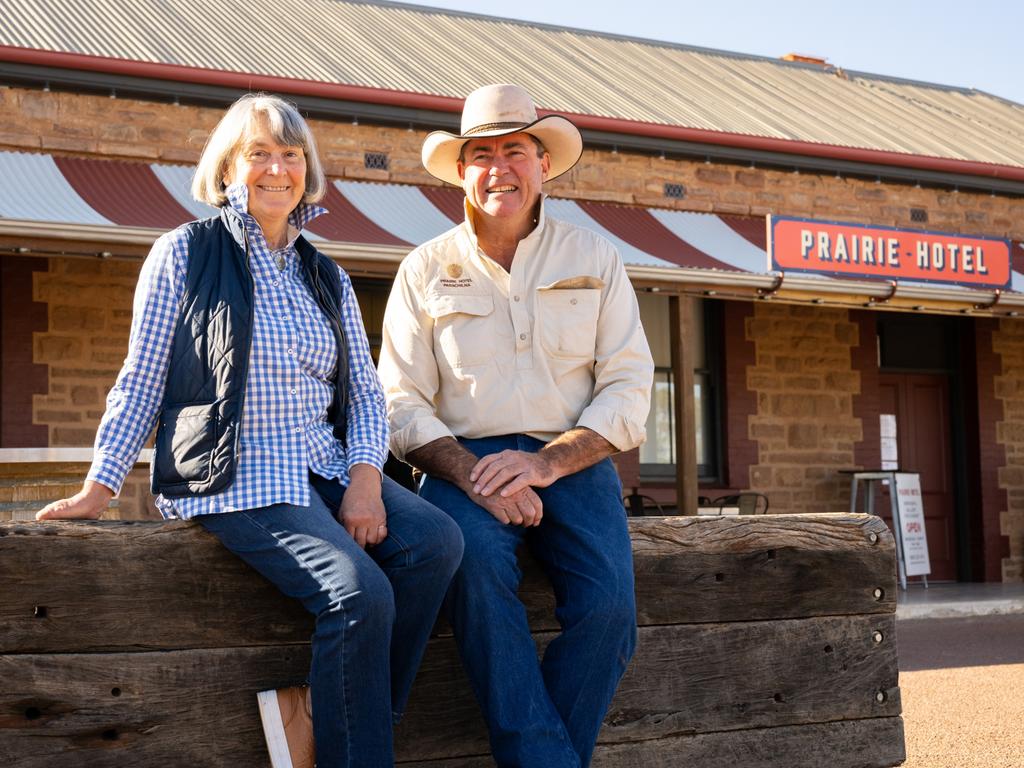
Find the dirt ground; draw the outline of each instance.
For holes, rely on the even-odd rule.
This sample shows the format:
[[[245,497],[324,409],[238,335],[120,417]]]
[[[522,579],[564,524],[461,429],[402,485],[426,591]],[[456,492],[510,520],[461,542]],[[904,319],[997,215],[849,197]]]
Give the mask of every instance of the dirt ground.
[[[924,670],[900,673],[900,683],[905,727],[907,760],[904,768],[1024,768],[1024,664]]]
[[[900,684],[905,727],[907,759],[904,768],[1024,768],[1024,616],[961,621],[946,619],[923,622],[901,622],[898,627],[901,663]]]

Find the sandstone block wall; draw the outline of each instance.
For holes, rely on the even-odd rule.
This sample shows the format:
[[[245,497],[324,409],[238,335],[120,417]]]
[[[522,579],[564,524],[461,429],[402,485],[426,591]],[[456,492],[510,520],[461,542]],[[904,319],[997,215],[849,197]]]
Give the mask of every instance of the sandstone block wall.
[[[119,260],[50,258],[48,271],[34,272],[33,299],[44,304],[48,312],[47,331],[33,333],[33,357],[35,363],[47,366],[49,373],[48,392],[32,396],[32,422],[46,427],[49,446],[74,447],[91,446],[105,407],[105,399],[125,358],[131,321],[133,293],[141,263]],[[126,519],[158,517],[149,494],[148,467],[138,465],[130,474],[120,495],[119,518]]]
[[[994,377],[995,396],[1002,403],[1003,419],[995,424],[996,440],[1005,450],[1005,465],[997,469],[999,488],[1006,492],[1006,508],[1000,511],[1000,532],[1009,539],[1009,556],[1003,559],[1002,570],[1003,580],[1007,582],[1024,582],[1024,322],[1012,319],[1002,319],[992,334],[992,349],[1001,358],[1001,373]]]
[[[782,305],[762,301],[755,303],[753,315],[747,319],[746,336],[755,346],[756,364],[747,368],[747,387],[756,394],[756,412],[748,418],[749,437],[758,444],[758,462],[750,468],[750,487],[769,495],[772,511],[785,513],[846,511],[849,503],[849,479],[837,471],[855,467],[854,446],[863,436],[861,419],[854,415],[853,399],[860,391],[860,374],[852,368],[851,349],[859,343],[858,328],[844,309]]]

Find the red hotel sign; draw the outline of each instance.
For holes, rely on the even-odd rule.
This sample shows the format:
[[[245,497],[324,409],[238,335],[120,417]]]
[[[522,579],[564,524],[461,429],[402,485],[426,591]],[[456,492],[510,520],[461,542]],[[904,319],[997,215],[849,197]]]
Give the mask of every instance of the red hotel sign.
[[[768,242],[769,270],[807,272],[835,276],[955,284],[972,287],[1009,288],[1011,283],[1010,242],[1002,239],[860,225],[808,219],[768,216]]]

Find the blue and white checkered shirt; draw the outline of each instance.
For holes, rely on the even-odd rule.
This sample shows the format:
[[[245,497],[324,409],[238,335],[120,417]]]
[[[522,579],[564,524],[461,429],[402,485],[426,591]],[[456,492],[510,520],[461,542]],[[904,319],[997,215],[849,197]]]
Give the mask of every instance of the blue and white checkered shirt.
[[[309,505],[308,469],[348,485],[350,466],[366,462],[381,471],[387,456],[388,430],[383,393],[371,358],[358,304],[349,276],[339,268],[342,286],[341,316],[348,344],[349,366],[346,446],[337,441],[325,416],[335,390],[331,380],[337,364],[336,341],[328,323],[303,280],[294,240],[278,251],[270,250],[259,226],[247,212],[248,194],[244,183],[228,187],[229,204],[246,216],[255,304],[253,330],[235,480],[224,492],[206,496],[169,499],[158,495],[156,503],[164,517],[188,519],[199,515],[257,508],[279,503]],[[136,291],[127,358],[107,399],[107,407],[96,436],[94,460],[88,478],[118,491],[156,423],[163,397],[171,346],[190,255],[183,227],[158,238],[143,266]],[[301,203],[291,215],[290,224],[299,229],[326,210]]]

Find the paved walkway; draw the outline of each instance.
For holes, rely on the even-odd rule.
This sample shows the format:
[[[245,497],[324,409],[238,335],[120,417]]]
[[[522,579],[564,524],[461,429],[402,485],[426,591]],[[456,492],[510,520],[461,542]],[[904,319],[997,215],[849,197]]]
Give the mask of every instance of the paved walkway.
[[[919,580],[915,579],[909,583],[906,591],[898,588],[896,619],[949,618],[1024,613],[1024,584],[978,583],[931,583],[927,590]]]

